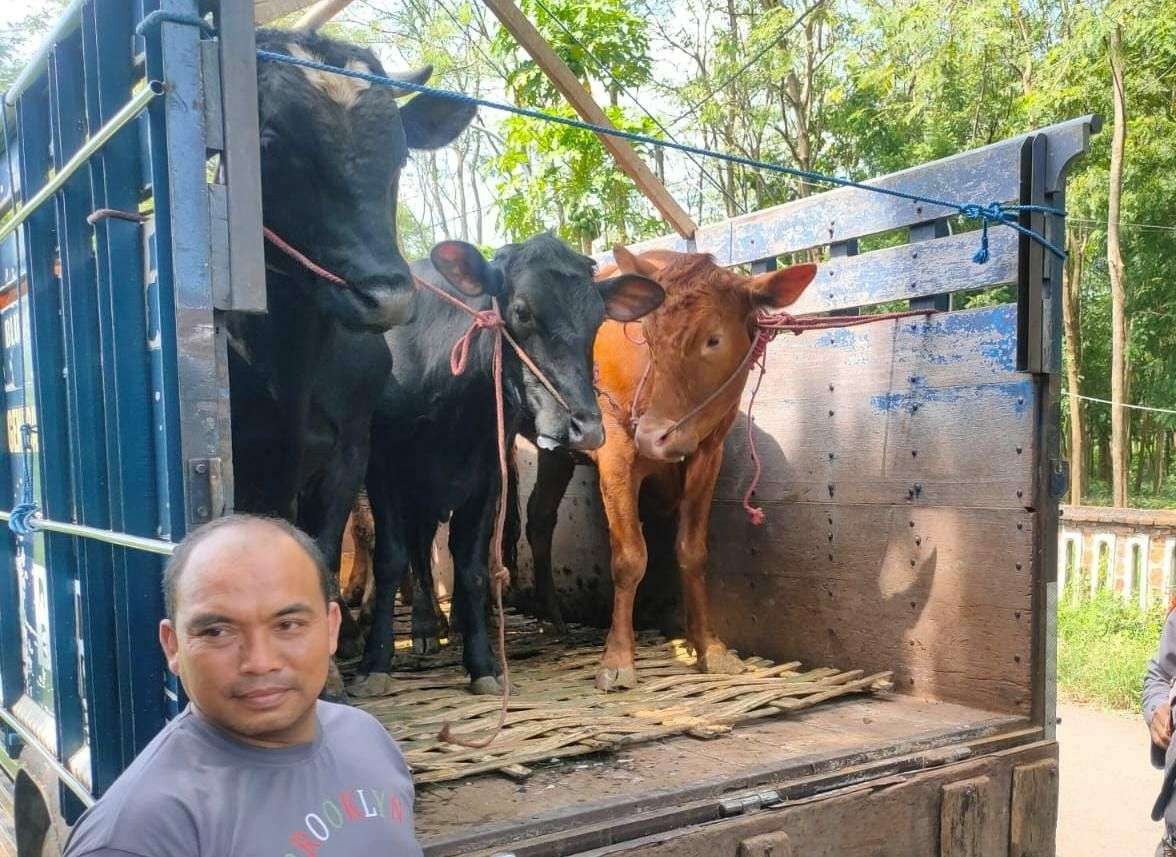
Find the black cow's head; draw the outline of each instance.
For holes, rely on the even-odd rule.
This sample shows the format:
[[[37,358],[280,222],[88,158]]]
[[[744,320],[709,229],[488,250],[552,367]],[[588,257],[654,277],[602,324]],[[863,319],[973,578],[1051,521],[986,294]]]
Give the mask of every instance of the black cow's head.
[[[344,279],[348,287],[333,286],[322,278],[306,276],[298,263],[272,246],[267,246],[267,260],[271,267],[295,273],[294,280],[310,284],[311,299],[325,312],[351,328],[384,331],[411,318],[415,292],[410,273],[396,240],[396,200],[399,174],[410,148],[429,149],[446,145],[471,122],[475,108],[421,93],[400,107],[395,99],[408,93],[323,71],[259,59],[258,74],[263,210],[264,224],[313,262]],[[258,30],[256,38],[258,48],[338,67],[385,75],[377,58],[368,50],[306,32]],[[427,67],[399,78],[421,84],[432,71]]]
[[[526,241],[501,248],[488,263],[473,245],[458,241],[446,241],[435,246],[430,255],[435,268],[452,284],[466,295],[488,294],[496,297],[510,333],[567,402],[566,410],[528,370],[523,372],[526,412],[533,419],[540,447],[566,446],[575,449],[595,449],[604,442],[602,421],[594,387],[593,346],[597,330],[605,316],[620,321],[636,320],[660,305],[665,295],[658,283],[641,275],[625,274],[599,281],[593,281],[594,261],[574,251],[553,235],[545,232]]]

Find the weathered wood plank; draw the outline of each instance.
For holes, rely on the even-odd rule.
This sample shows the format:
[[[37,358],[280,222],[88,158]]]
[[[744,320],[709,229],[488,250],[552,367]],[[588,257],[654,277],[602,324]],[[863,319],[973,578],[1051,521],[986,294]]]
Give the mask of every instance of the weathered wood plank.
[[[1012,778],[1011,812],[1009,857],[1055,857],[1055,833],[1057,821],[1058,794],[1057,761],[1053,759],[1044,759],[1037,762],[1014,768]]]
[[[940,857],[985,857],[983,836],[990,782],[989,777],[979,777],[949,784],[943,787],[940,815]]]
[[[797,314],[831,311],[904,299],[913,299],[945,293],[985,288],[1016,281],[1018,237],[1012,230],[990,229],[990,260],[985,264],[977,264],[971,259],[978,242],[977,233],[971,232],[878,250],[869,253],[831,258],[820,264],[817,279],[788,311]]]
[[[772,833],[762,834],[745,839],[740,843],[738,853],[740,857],[794,857],[795,853],[787,834],[781,831]]]
[[[856,188],[840,188],[750,214],[701,227],[696,236],[698,252],[713,252],[721,264],[745,264],[753,261],[897,229],[954,214],[952,209],[904,200]],[[1040,134],[1058,141],[1060,150],[1068,151],[1088,136],[1092,117],[1082,117],[872,180],[866,184],[957,202],[1016,201],[1019,197],[1020,147],[1027,137]],[[639,251],[657,248],[687,250],[686,241],[673,235],[635,244],[631,249]],[[611,253],[600,253],[596,258],[602,262],[611,259]],[[1012,231],[999,226],[989,234]],[[959,260],[962,264],[971,257],[971,252]]]
[[[784,830],[794,852],[809,857],[846,857],[853,854],[874,857],[940,857],[939,821],[940,795],[946,785],[962,779],[986,777],[993,783],[989,805],[996,814],[1009,797],[1009,767],[1039,759],[1056,759],[1057,744],[1038,743],[1011,753],[994,754],[905,777],[870,781],[821,798],[791,801],[771,810],[711,823],[697,823],[586,851],[594,857],[664,857],[713,857],[738,853],[739,843]],[[1007,844],[989,838],[982,854],[1003,857]],[[470,857],[490,857],[492,851],[477,851]]]
[[[751,527],[738,502],[718,503],[713,511],[709,584],[713,623],[724,640],[742,653],[831,664],[849,663],[869,671],[884,663],[895,672],[895,688],[917,696],[973,704],[1004,712],[1029,713],[1032,648],[1032,585],[1028,563],[1033,542],[1033,514],[1022,511],[862,506],[770,505],[763,527]]]
[[[1029,376],[1014,371],[1014,307],[1006,306],[937,315],[925,321],[916,318],[783,338],[770,347],[768,369],[756,400],[754,437],[763,468],[757,498],[764,501],[871,503],[1023,508],[1032,505],[1035,387]],[[728,438],[724,466],[716,492],[717,499],[741,499],[755,468],[747,449],[746,417],[742,416]]]

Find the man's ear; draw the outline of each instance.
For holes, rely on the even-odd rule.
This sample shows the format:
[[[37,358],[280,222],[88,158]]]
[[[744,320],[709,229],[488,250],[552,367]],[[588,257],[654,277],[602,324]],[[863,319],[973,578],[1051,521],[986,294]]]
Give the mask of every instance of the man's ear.
[[[164,618],[159,625],[159,640],[169,669],[174,675],[179,676],[179,667],[178,648],[179,644],[178,633],[171,620]]]
[[[440,242],[430,251],[430,258],[435,268],[447,281],[464,294],[473,297],[485,294],[496,296],[501,295],[504,279],[500,266],[488,263],[476,247],[466,242],[454,240]]]
[[[332,600],[327,603],[327,615],[329,642],[329,651],[331,656],[335,655],[338,645],[338,636],[341,623],[341,613],[339,605],[336,601]]]
[[[815,277],[818,267],[810,262],[756,275],[750,278],[746,284],[754,305],[758,308],[765,307],[780,309],[793,304],[800,296]]]
[[[664,291],[659,284],[645,276],[628,273],[624,273],[617,276],[594,282],[596,287],[604,303],[606,315],[611,319],[623,322],[636,321],[661,305],[665,297]]]

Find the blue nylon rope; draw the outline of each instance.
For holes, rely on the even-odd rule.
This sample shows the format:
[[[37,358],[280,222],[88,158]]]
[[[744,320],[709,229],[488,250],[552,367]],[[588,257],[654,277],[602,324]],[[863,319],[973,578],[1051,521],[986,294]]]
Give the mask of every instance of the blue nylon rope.
[[[135,28],[136,35],[144,36],[147,32],[156,28],[161,24],[165,22],[194,26],[200,29],[205,35],[210,36],[215,34],[214,28],[206,21],[198,16],[189,14],[162,10],[158,10],[145,16]]]
[[[768,171],[785,174],[815,182],[858,189],[916,202],[948,208],[969,219],[981,221],[981,245],[973,257],[974,263],[983,264],[989,259],[987,231],[988,225],[1004,225],[1033,240],[1061,259],[1065,259],[1065,252],[1039,233],[1016,222],[1016,215],[1023,211],[1038,212],[1064,218],[1066,212],[1049,206],[1008,204],[996,202],[985,205],[971,203],[965,204],[871,185],[847,179],[706,149],[672,141],[661,140],[641,134],[597,125],[544,112],[428,86],[335,66],[265,50],[257,50],[258,58],[360,79],[376,85],[431,95],[456,102],[488,108],[637,142]]]
[[[10,514],[9,529],[18,536],[28,536],[36,531],[35,516],[38,510],[34,496],[32,477],[33,469],[31,436],[36,428],[25,421],[20,427],[22,442],[22,472],[20,478],[20,502],[15,504]]]

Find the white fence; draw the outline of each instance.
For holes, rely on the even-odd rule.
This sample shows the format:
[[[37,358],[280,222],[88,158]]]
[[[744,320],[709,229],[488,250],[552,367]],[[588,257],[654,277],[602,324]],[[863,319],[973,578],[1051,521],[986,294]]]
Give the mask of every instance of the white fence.
[[[1157,604],[1168,604],[1176,592],[1176,511],[1067,506],[1062,509],[1061,525],[1059,530],[1058,573],[1059,592],[1068,597],[1093,596],[1100,591],[1111,591],[1143,610]]]

